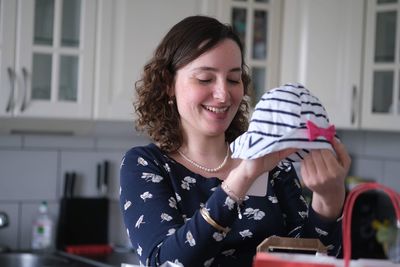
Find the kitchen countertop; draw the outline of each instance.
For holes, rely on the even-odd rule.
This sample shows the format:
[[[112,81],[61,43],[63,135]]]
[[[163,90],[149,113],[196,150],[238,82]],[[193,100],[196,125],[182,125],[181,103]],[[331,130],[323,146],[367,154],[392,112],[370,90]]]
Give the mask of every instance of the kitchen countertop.
[[[64,252],[57,252],[66,257],[90,264],[94,266],[103,267],[121,267],[123,263],[126,266],[130,266],[134,267],[139,266],[139,259],[137,255],[132,251],[118,252],[114,251],[110,253],[102,255],[75,255]]]
[[[54,266],[61,267],[59,266],[90,267],[120,267],[124,266],[135,267],[139,267],[139,259],[136,253],[131,249],[122,249],[120,250],[114,250],[110,253],[99,255],[77,255],[58,250],[41,252],[37,251],[25,250],[12,251],[10,250],[4,251],[0,253],[0,266],[3,267],[28,266],[34,267],[35,266]]]

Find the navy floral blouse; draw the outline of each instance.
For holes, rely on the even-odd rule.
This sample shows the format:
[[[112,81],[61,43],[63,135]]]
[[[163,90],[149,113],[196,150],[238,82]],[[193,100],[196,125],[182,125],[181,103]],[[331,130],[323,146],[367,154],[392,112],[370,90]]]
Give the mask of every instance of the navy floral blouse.
[[[241,208],[242,219],[239,219],[236,203],[221,188],[221,181],[217,178],[206,178],[189,170],[171,158],[154,144],[130,149],[122,159],[120,173],[120,204],[126,228],[133,247],[139,256],[141,265],[150,266],[157,266],[167,261],[183,266],[251,266],[257,245],[271,235],[290,237],[307,237],[318,238],[328,247],[330,255],[337,255],[341,248],[341,219],[331,222],[322,221],[303,198],[300,182],[292,165],[280,165],[270,172],[268,189],[266,197],[246,196]],[[220,225],[231,229],[227,234],[218,231],[203,219],[200,213],[200,207],[205,207],[213,219]]]

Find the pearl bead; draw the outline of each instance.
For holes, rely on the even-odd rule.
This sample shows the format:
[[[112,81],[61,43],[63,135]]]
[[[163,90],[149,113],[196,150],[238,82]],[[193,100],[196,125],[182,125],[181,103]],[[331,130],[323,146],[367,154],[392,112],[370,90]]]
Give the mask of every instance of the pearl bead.
[[[182,157],[184,159],[194,166],[206,172],[208,172],[213,173],[218,171],[224,167],[226,163],[229,156],[229,146],[227,143],[227,150],[226,155],[223,161],[220,165],[215,168],[208,168],[203,166],[192,160],[186,156],[179,150],[178,151],[178,152]]]

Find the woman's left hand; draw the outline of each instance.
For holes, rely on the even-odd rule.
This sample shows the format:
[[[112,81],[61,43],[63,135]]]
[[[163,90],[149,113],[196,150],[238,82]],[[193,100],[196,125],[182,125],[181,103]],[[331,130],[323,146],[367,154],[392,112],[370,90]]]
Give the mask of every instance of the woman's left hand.
[[[349,170],[351,162],[350,157],[345,148],[344,145],[334,138],[332,145],[336,153],[336,157],[329,149],[311,150],[309,154],[305,157],[301,164],[301,173],[304,184],[313,192],[312,207],[321,217],[328,219],[334,219],[340,216],[345,198],[345,185],[344,181]]]

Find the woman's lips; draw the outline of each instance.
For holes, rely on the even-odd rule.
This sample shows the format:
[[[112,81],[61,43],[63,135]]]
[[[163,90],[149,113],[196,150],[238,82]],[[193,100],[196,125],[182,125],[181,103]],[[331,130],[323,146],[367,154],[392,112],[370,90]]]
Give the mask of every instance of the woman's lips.
[[[223,113],[227,111],[229,107],[216,107],[208,106],[204,106],[205,109],[211,112],[219,114],[219,113]]]

